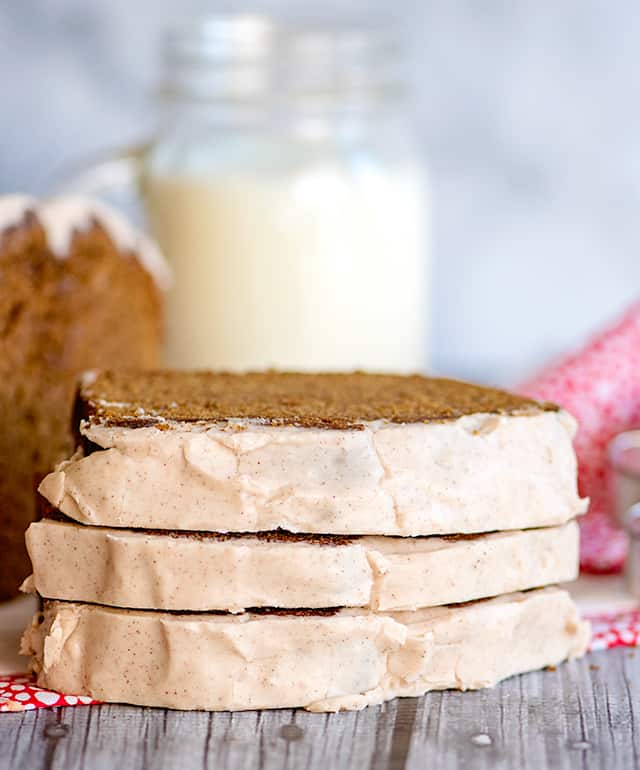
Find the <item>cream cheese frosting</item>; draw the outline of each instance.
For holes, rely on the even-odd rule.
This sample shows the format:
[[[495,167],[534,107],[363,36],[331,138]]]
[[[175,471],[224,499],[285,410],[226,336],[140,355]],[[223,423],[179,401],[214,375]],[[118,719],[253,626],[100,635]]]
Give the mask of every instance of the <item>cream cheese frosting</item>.
[[[141,264],[154,278],[159,287],[164,290],[168,289],[172,282],[170,270],[166,261],[153,241],[127,221],[125,217],[112,207],[96,199],[77,195],[56,196],[40,202],[31,196],[17,194],[0,197],[0,237],[5,229],[19,225],[29,211],[33,212],[45,230],[49,248],[55,257],[62,260],[68,255],[74,233],[88,230],[95,219],[104,228],[119,251],[135,253]]]
[[[256,532],[281,528],[292,532],[408,536],[483,532],[559,525],[584,512],[588,501],[579,499],[576,483],[576,461],[572,443],[576,423],[565,411],[553,411],[522,415],[475,414],[445,422],[394,424],[383,421],[364,423],[361,430],[332,430],[264,425],[250,420],[231,420],[223,424],[163,423],[158,426],[131,428],[83,422],[80,429],[84,438],[103,449],[84,456],[81,450],[41,482],[40,492],[51,504],[76,521],[100,526],[230,532]]]
[[[575,579],[577,574],[579,533],[576,522],[553,528],[496,533],[465,538],[413,538],[361,537],[338,545],[310,540],[262,539],[249,536],[227,538],[183,536],[79,525],[45,518],[30,525],[25,537],[34,572],[24,588],[48,598],[95,603],[119,607],[181,611],[225,610],[237,613],[251,607],[317,608],[346,606],[395,611],[463,602]]]
[[[547,588],[459,606],[420,610],[409,613],[379,614],[347,609],[332,615],[183,615],[116,609],[76,603],[47,602],[23,637],[22,652],[31,656],[40,686],[67,693],[88,695],[104,701],[183,709],[236,710],[301,706],[314,711],[356,709],[400,696],[416,696],[433,689],[474,689],[491,686],[506,677],[583,655],[589,640],[589,624],[582,622],[566,590]]]

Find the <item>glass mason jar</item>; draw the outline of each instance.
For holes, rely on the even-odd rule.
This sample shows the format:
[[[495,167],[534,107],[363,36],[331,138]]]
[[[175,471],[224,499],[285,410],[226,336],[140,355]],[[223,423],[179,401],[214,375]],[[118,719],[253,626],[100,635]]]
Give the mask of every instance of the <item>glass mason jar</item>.
[[[406,96],[399,73],[399,43],[388,29],[371,27],[283,25],[255,16],[219,16],[174,28],[165,41],[160,127],[141,157],[140,189],[150,228],[173,267],[176,282],[168,297],[167,364],[180,368],[331,370],[419,371],[426,369],[429,299],[428,203],[423,165],[412,132]]]

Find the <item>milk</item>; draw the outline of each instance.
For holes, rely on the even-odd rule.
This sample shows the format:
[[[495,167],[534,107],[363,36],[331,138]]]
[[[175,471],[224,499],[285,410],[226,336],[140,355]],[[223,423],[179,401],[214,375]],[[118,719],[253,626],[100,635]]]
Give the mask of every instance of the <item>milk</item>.
[[[151,228],[174,269],[176,282],[168,297],[167,364],[180,368],[330,370],[358,369],[405,372],[424,369],[427,363],[428,269],[426,205],[422,170],[411,164],[345,166],[325,159],[284,173],[252,172],[250,168],[203,173],[194,170],[149,172],[144,189]]]

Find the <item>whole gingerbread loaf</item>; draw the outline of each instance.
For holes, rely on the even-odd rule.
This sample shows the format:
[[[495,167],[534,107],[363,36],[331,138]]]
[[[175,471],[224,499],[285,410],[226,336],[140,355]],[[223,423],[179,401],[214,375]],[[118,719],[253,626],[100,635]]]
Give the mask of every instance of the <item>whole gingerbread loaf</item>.
[[[74,391],[79,371],[94,367],[114,366],[137,369],[158,366],[162,332],[162,295],[169,278],[166,265],[156,248],[113,210],[98,202],[76,197],[57,198],[41,203],[25,196],[0,197],[0,552],[2,559],[0,574],[0,600],[12,597],[29,571],[23,533],[35,514],[34,489],[39,478],[72,449],[71,418]]]

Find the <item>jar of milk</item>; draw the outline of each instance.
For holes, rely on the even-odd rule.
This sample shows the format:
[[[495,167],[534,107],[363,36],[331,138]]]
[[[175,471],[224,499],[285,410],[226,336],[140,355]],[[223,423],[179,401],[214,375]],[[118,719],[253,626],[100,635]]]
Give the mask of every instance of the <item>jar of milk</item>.
[[[413,135],[399,65],[399,43],[390,30],[382,27],[290,25],[254,16],[212,17],[175,28],[165,41],[163,78],[160,90],[162,120],[142,159],[142,192],[149,225],[173,267],[176,281],[168,297],[168,364],[177,367],[241,370],[254,369],[418,371],[426,368],[429,309],[429,210],[423,165]]]

